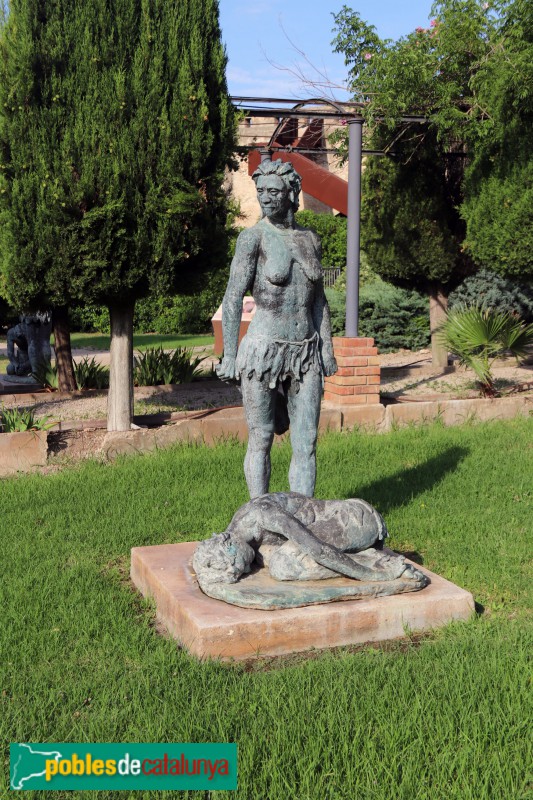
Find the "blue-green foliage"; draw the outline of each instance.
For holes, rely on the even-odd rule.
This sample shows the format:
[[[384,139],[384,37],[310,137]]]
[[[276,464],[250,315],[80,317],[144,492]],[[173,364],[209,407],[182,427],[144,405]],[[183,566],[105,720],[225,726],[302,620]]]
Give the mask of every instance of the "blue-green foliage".
[[[533,285],[519,283],[503,278],[499,275],[487,269],[482,269],[476,274],[466,279],[449,297],[449,303],[450,309],[459,305],[470,306],[476,305],[504,313],[511,313],[517,315],[527,322],[533,322]]]
[[[429,321],[429,311],[427,297],[415,291],[398,288],[378,279],[362,287],[360,292],[359,315],[359,335],[366,337],[372,337],[381,352],[388,352],[403,348],[416,350],[427,346],[430,338]],[[346,293],[333,290],[326,291],[332,319],[332,328],[334,335],[344,335]]]

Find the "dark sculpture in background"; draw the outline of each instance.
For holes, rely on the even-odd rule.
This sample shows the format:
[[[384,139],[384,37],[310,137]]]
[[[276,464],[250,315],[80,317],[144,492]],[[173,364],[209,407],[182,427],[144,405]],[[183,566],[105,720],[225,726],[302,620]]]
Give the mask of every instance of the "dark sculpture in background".
[[[416,591],[429,584],[427,577],[402,557],[383,549],[383,543],[388,534],[383,518],[371,505],[360,499],[336,500],[317,500],[295,493],[275,493],[252,499],[237,511],[225,532],[199,543],[193,558],[193,564],[200,586],[206,595],[240,606],[262,608],[285,608],[352,598],[387,595]]]
[[[46,312],[32,315],[21,315],[19,323],[7,331],[7,354],[10,362],[7,367],[7,375],[27,376],[37,372],[42,365],[50,363],[51,357],[50,335],[52,326],[50,313]]]
[[[216,372],[222,380],[240,380],[249,434],[244,470],[251,498],[268,493],[270,474],[270,454],[274,433],[282,433],[289,428],[293,453],[289,475],[290,490],[313,497],[316,477],[316,441],[324,376],[335,374],[337,367],[333,353],[329,311],[324,292],[320,240],[314,232],[296,225],[294,218],[302,181],[290,163],[268,160],[261,163],[253,175],[263,216],[259,223],[239,234],[223,306],[224,357]],[[238,337],[243,298],[248,291],[253,295],[257,311],[238,349]]]

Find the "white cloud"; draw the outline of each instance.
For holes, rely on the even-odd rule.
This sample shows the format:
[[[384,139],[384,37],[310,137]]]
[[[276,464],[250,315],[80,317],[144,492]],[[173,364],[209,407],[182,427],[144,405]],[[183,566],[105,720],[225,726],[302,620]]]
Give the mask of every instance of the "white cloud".
[[[238,67],[228,66],[227,73],[228,87],[231,95],[242,96],[292,98],[321,97],[348,99],[348,94],[340,89],[340,80],[337,86],[332,78],[331,86],[314,84],[294,74],[292,68],[288,71],[278,69],[274,66],[265,67],[259,67],[249,70]],[[309,75],[310,81],[319,81],[318,76]],[[304,65],[300,65],[304,74]]]

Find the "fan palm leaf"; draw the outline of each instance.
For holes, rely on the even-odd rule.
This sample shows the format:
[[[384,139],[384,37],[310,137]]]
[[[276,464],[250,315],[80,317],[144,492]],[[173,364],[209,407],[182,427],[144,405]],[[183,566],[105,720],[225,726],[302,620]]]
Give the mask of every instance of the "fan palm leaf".
[[[439,332],[440,341],[458,358],[461,364],[472,369],[480,382],[483,394],[490,395],[495,394],[492,364],[497,357],[510,353],[518,359],[523,358],[533,345],[533,325],[525,323],[511,314],[477,306],[456,308],[449,312],[446,319]]]

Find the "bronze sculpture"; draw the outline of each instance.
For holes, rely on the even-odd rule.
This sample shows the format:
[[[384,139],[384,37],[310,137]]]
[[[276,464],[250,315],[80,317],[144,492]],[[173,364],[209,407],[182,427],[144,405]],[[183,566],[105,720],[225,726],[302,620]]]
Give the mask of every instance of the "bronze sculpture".
[[[255,497],[268,492],[270,473],[270,451],[275,432],[280,432],[279,421],[285,406],[288,413],[293,454],[289,474],[290,490],[313,496],[316,477],[316,445],[323,377],[334,374],[337,368],[333,352],[329,311],[324,292],[320,241],[315,232],[296,225],[293,214],[297,211],[301,180],[290,163],[269,160],[261,163],[253,175],[263,216],[259,223],[239,235],[223,306],[224,357],[217,371],[222,380],[240,380],[249,432],[248,448],[244,468],[250,496]],[[256,305],[256,313],[237,352],[238,335],[243,296],[248,292],[252,292]]]

